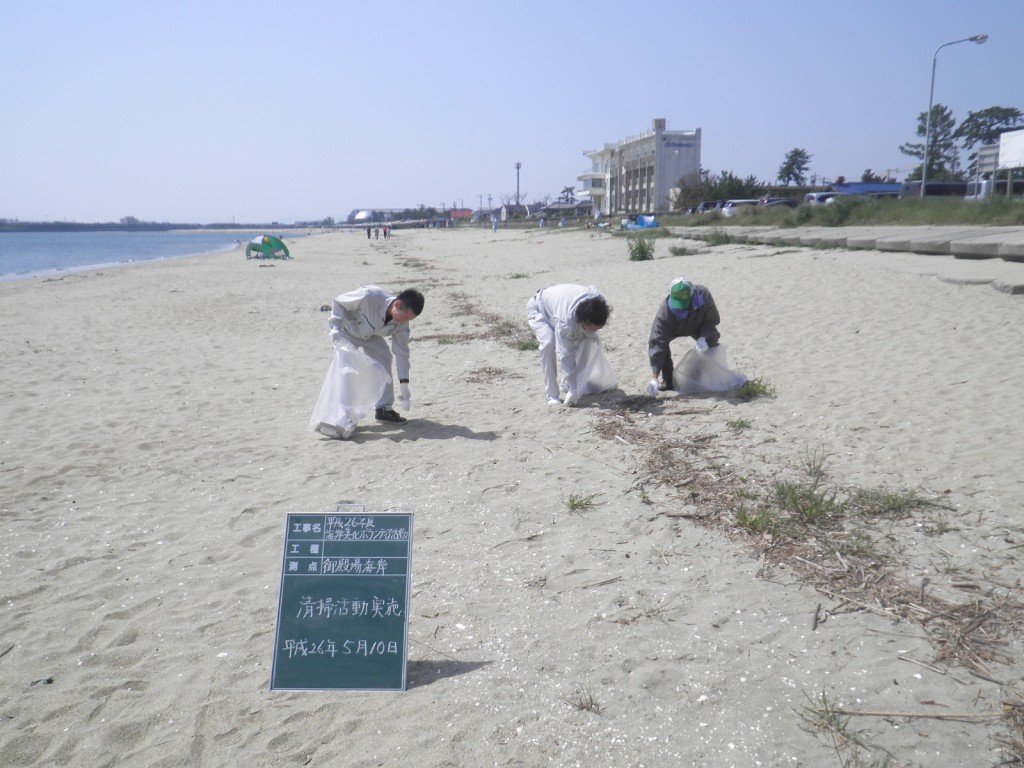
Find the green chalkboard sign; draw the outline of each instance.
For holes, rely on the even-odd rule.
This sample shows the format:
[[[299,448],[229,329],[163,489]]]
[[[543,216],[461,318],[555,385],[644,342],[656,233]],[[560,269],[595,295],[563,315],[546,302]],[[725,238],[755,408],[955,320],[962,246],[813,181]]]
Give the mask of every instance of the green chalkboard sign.
[[[405,690],[413,515],[409,513],[366,514],[362,505],[341,505],[334,514],[289,514],[287,520],[271,685],[271,690]]]

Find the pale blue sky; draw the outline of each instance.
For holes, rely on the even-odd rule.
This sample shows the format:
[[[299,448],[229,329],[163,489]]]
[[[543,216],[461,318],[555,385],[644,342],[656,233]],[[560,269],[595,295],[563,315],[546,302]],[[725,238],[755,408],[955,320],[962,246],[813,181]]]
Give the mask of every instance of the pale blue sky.
[[[128,215],[147,220],[207,223],[214,221],[283,222],[346,215],[354,208],[485,204],[516,193],[515,162],[521,162],[520,191],[529,200],[558,194],[589,166],[583,152],[649,129],[653,118],[665,117],[671,129],[702,128],[702,167],[772,181],[787,152],[798,146],[812,154],[812,173],[858,179],[864,170],[910,169],[915,163],[897,148],[915,137],[917,116],[927,109],[932,57],[940,44],[986,32],[988,43],[951,45],[939,53],[934,101],[950,106],[957,120],[992,105],[1024,109],[1024,1],[1020,0],[785,0],[655,0],[648,2],[378,2],[316,1],[38,2],[6,1],[2,12],[5,42],[0,49],[0,91],[5,114],[0,131],[0,216],[25,220],[112,221]]]

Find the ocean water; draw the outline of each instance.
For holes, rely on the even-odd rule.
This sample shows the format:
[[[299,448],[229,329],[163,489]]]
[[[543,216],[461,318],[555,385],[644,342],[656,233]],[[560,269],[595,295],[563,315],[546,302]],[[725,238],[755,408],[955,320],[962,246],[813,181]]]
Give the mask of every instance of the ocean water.
[[[104,267],[228,251],[245,243],[262,232],[237,231],[99,232],[0,232],[0,281]]]

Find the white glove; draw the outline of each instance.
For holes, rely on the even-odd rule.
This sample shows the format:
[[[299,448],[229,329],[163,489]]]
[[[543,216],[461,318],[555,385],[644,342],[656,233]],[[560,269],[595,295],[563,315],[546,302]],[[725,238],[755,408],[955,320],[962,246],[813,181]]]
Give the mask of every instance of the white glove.
[[[706,352],[708,349],[708,344],[705,338],[701,337],[696,340],[696,350],[700,353]]]
[[[562,401],[564,406],[568,407],[572,407],[578,403],[578,398],[573,392],[568,391]]]
[[[646,390],[648,395],[653,396],[657,396],[659,389],[659,383],[657,379],[652,379],[648,385]]]
[[[409,412],[411,409],[411,395],[410,388],[408,383],[401,383],[400,388],[402,405],[405,412]]]

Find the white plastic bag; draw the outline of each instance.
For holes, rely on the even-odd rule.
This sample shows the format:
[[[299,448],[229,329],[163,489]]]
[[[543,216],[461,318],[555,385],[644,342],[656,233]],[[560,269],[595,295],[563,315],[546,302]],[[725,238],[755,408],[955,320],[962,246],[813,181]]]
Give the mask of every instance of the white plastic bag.
[[[681,394],[691,394],[729,391],[743,385],[748,380],[746,376],[729,368],[725,346],[719,345],[699,354],[695,349],[689,350],[674,370],[673,383],[675,390]]]
[[[354,426],[373,411],[385,388],[391,381],[390,373],[380,364],[364,353],[345,345],[336,343],[332,362],[327,373],[309,424],[310,431],[316,431],[319,424],[324,423],[346,429]]]
[[[618,383],[617,378],[605,354],[602,341],[596,334],[589,333],[578,343],[576,351],[577,373],[577,385],[581,391],[573,393],[579,396],[607,391],[615,387]]]

